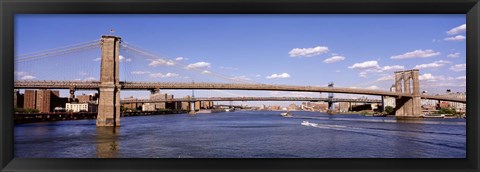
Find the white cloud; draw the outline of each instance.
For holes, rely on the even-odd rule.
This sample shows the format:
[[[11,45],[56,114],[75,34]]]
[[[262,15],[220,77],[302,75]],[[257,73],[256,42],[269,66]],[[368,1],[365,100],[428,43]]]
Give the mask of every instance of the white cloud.
[[[453,35],[465,32],[466,30],[466,24],[462,24],[464,25],[461,25],[450,30],[446,32],[448,35]]]
[[[245,76],[236,76],[231,78],[232,80],[243,81],[250,81],[251,79]]]
[[[85,79],[83,80],[85,81],[95,81],[97,79],[94,77],[89,77]]]
[[[273,74],[269,76],[265,77],[268,79],[283,78],[290,78],[290,75],[287,73],[283,73],[281,74]]]
[[[345,57],[341,56],[334,56],[329,58],[328,58],[323,61],[325,63],[332,63],[340,61],[345,60]]]
[[[380,77],[380,78],[376,80],[378,81],[393,81],[395,79],[394,75],[388,75],[386,76]]]
[[[133,60],[131,58],[127,58],[126,61],[127,62],[131,62]]]
[[[460,76],[455,78],[453,77],[435,76],[429,73],[428,74],[424,74],[419,77],[419,79],[423,81],[421,84],[422,88],[437,88],[438,90],[438,87],[465,87],[466,85],[466,76]]]
[[[260,77],[262,76],[258,74],[256,75],[254,76],[256,77]]]
[[[365,88],[368,89],[372,89],[376,90],[380,89],[378,86],[374,85],[370,86]]]
[[[82,76],[86,76],[88,74],[84,72],[79,72],[79,75]]]
[[[457,72],[461,71],[465,71],[466,69],[466,64],[457,64],[455,65],[450,67],[449,69]]]
[[[426,50],[417,50],[410,52],[405,53],[401,55],[391,56],[391,59],[400,59],[417,58],[424,58],[436,56],[442,54],[439,52],[435,52],[434,50],[428,49]]]
[[[151,76],[149,77],[158,78],[169,78],[179,76],[178,74],[174,73],[169,73],[165,74],[159,73],[153,73],[149,75]]]
[[[432,68],[437,68],[442,67],[446,64],[451,63],[450,61],[438,60],[440,61],[436,61],[432,63],[427,64],[423,64],[417,65],[413,68],[417,69]]]
[[[150,66],[155,67],[159,66],[163,66],[163,65],[167,66],[171,66],[176,65],[174,64],[176,63],[171,60],[157,59],[153,59],[155,60],[150,59],[151,62],[147,65]]]
[[[466,39],[466,37],[462,35],[458,35],[453,37],[448,37],[443,40],[450,41],[461,41]]]
[[[20,71],[16,71],[13,73],[19,77],[22,77],[19,79],[23,80],[27,80],[34,79],[37,77],[28,74],[27,72]]]
[[[20,76],[25,76],[29,74],[27,72],[19,71],[15,71],[14,74]]]
[[[359,73],[359,77],[366,78],[367,76],[367,72],[365,71],[363,71]]]
[[[274,96],[279,95],[282,93],[279,91],[272,91],[271,90],[270,95]]]
[[[175,59],[176,61],[180,61],[186,59],[183,57],[176,57]]]
[[[35,79],[36,77],[29,75],[24,75],[26,76],[22,76],[21,79],[24,80]]]
[[[316,46],[318,47],[308,48],[296,48],[292,49],[289,53],[290,57],[296,57],[300,56],[309,57],[318,55],[326,53],[329,51],[328,47],[324,46]]]
[[[140,75],[150,73],[149,71],[132,71],[131,74],[138,75]]]
[[[356,63],[351,66],[350,66],[347,68],[353,69],[357,69],[361,70],[359,74],[359,78],[360,77],[366,78],[368,73],[371,72],[378,72],[378,73],[387,71],[396,70],[401,70],[405,68],[404,66],[397,65],[389,66],[385,66],[381,67],[378,63],[377,61],[367,61],[360,63]]]
[[[100,61],[101,59],[101,57],[100,57],[93,59],[93,61]]]
[[[207,70],[205,70],[200,73],[204,74],[210,74],[211,72]]]
[[[311,97],[318,96],[318,93],[308,92],[288,92],[290,93],[284,96],[287,97]]]
[[[342,71],[340,70],[336,70],[337,71],[334,71],[338,73]]]
[[[377,71],[380,72],[392,70],[402,70],[406,68],[403,66],[398,65],[394,65],[392,66],[385,66],[383,67],[379,70]]]
[[[119,59],[121,63],[125,58],[124,56],[120,55],[119,54]]]
[[[434,81],[432,82],[439,81],[445,80],[445,77],[441,76],[435,76],[430,73],[427,73],[423,74],[419,76],[419,80],[430,81]]]
[[[457,58],[461,55],[460,54],[459,52],[455,52],[457,53],[448,54],[447,57],[452,58]]]
[[[363,69],[376,68],[380,68],[380,66],[379,66],[377,61],[367,61],[360,63],[356,63],[351,66],[350,66],[347,68],[354,69]]]
[[[230,67],[221,66],[218,68],[222,69],[229,70],[237,70],[240,68]]]
[[[187,65],[188,66],[184,68],[188,69],[201,68],[203,69],[212,67],[211,66],[211,64],[207,62],[202,62],[204,61],[200,62],[199,62]]]
[[[450,88],[452,87],[463,88],[461,87],[465,88],[466,84],[465,80],[464,82],[431,82],[423,84],[422,83],[422,88],[432,88],[436,90],[440,89],[438,88],[441,87],[446,87]]]

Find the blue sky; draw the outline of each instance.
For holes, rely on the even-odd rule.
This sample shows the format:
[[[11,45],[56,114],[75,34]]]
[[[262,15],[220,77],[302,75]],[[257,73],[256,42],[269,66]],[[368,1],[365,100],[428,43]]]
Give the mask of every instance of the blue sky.
[[[110,34],[111,29],[116,30],[113,34],[121,37],[124,42],[156,55],[146,57],[122,48],[121,79],[126,81],[205,82],[243,82],[276,84],[325,86],[330,82],[334,82],[336,87],[351,87],[388,90],[393,83],[393,72],[397,70],[419,68],[421,77],[421,89],[433,93],[441,93],[448,89],[465,92],[465,55],[466,51],[465,34],[465,15],[16,15],[15,20],[15,54],[19,55],[99,39],[101,35]],[[15,69],[17,79],[76,80],[99,79],[99,61],[95,61],[100,55],[100,48],[28,62],[17,63]],[[196,96],[288,96],[319,97],[317,93],[230,91],[196,91]],[[149,95],[147,91],[124,91],[122,97],[134,95],[143,98]],[[191,91],[165,90],[164,92],[180,97],[191,94]]]

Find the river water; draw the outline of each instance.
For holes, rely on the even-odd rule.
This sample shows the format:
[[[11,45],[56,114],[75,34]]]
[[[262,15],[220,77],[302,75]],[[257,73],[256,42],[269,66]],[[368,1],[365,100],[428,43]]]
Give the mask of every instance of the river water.
[[[331,115],[315,112],[292,112],[293,118],[286,118],[278,115],[282,112],[264,111],[238,111],[232,112],[190,115],[185,114],[127,117],[121,119],[121,127],[115,129],[107,127],[95,127],[95,120],[80,120],[19,124],[14,127],[15,157],[62,158],[171,158],[466,158],[466,130],[465,119],[425,119],[402,121],[398,121],[393,117],[367,117],[359,115]],[[301,125],[303,121],[315,123],[319,126],[309,126]]]

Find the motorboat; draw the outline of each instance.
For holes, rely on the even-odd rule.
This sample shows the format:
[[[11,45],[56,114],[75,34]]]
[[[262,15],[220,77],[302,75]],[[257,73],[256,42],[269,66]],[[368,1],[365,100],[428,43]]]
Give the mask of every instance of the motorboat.
[[[421,117],[426,118],[443,118],[447,115],[443,114],[425,114]]]
[[[292,114],[288,111],[280,114],[282,115],[280,116],[287,117],[292,117]]]
[[[235,112],[235,108],[227,108],[229,109],[224,109],[225,112]]]

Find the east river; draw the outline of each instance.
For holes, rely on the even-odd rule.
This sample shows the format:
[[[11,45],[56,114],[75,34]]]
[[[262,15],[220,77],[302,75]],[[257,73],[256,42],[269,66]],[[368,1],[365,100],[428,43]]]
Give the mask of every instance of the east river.
[[[292,111],[293,118],[280,117],[281,112],[267,111],[237,111],[220,113],[189,115],[185,114],[125,117],[121,118],[121,127],[116,129],[105,127],[96,127],[95,120],[80,120],[19,124],[14,127],[15,157],[42,158],[110,158],[114,157],[119,158],[466,158],[466,130],[465,119],[425,119],[398,121],[393,117],[367,117],[359,115],[329,115],[322,113],[314,112]],[[300,125],[304,120],[319,125],[313,126]]]

